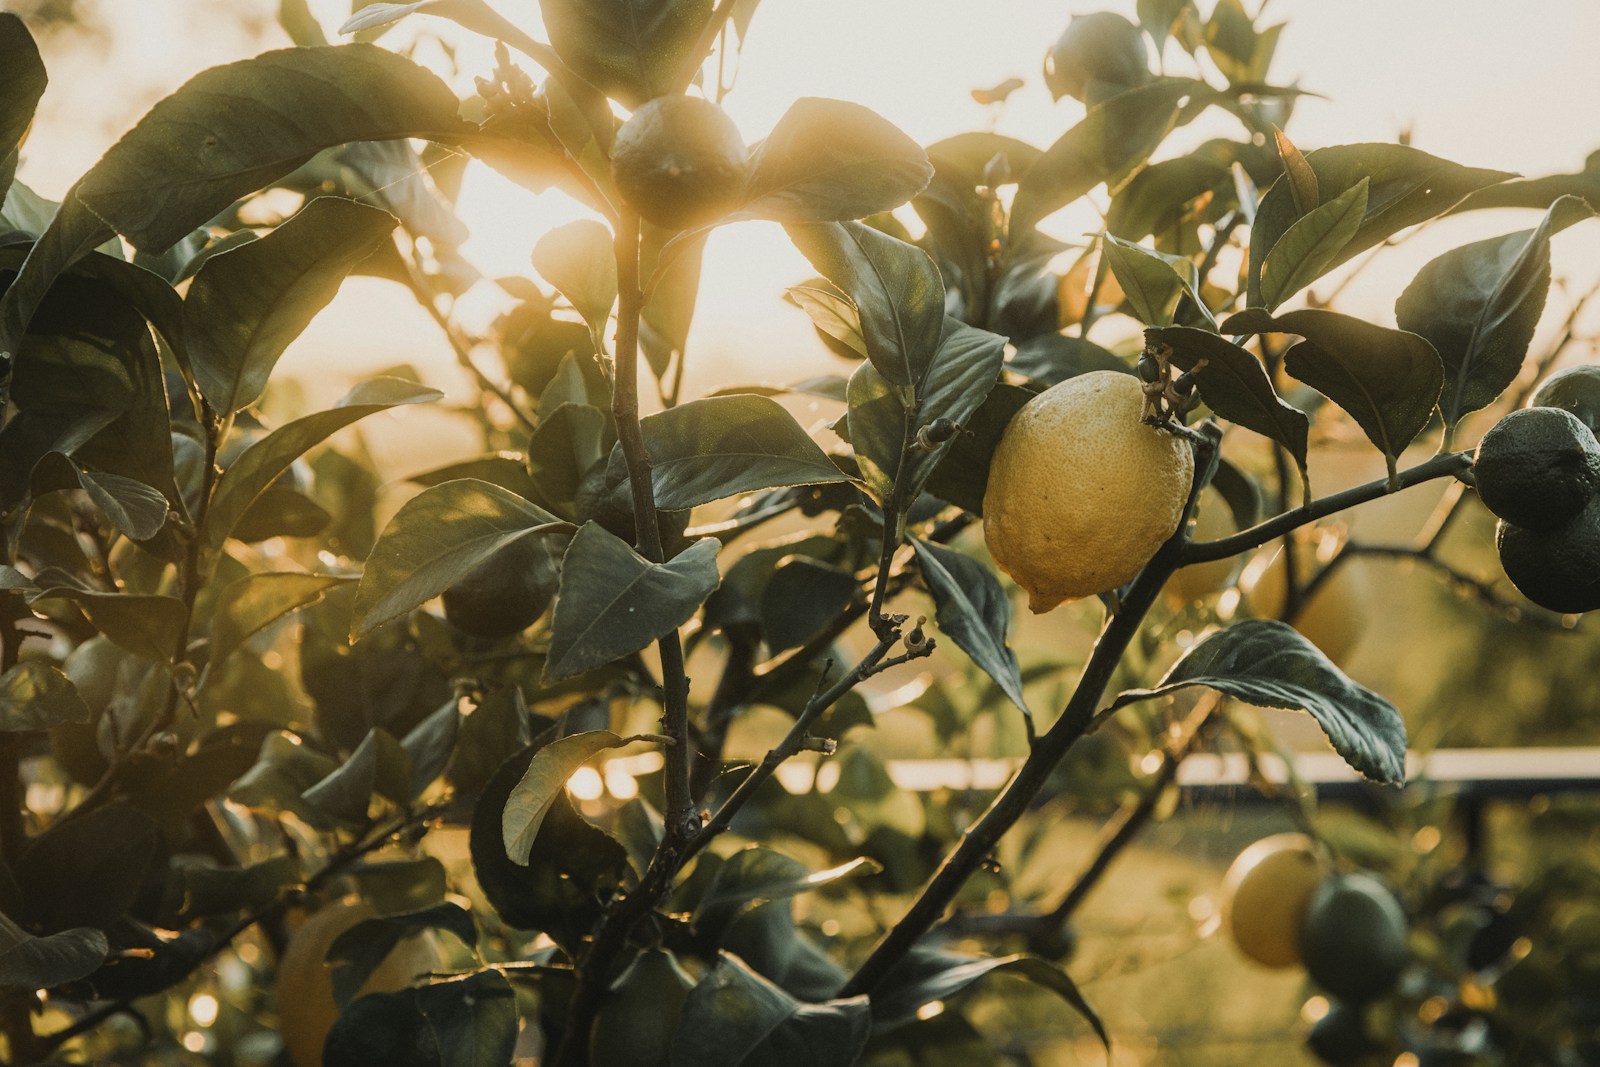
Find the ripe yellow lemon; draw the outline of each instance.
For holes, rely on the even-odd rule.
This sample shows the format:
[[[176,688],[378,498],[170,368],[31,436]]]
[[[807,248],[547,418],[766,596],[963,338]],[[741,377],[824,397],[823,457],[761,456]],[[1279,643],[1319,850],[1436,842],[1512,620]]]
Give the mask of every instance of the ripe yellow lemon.
[[[1011,419],[993,456],[984,501],[984,536],[995,562],[1029,594],[1029,610],[1041,614],[1067,601],[1108,591],[1132,579],[1176,529],[1193,482],[1193,453],[1185,440],[1142,422],[1143,396],[1136,378],[1116,371],[1097,371],[1068,379],[1033,398]]]
[[[744,188],[748,161],[747,149],[735,124],[717,104],[698,97],[667,95],[646,102],[619,128],[612,150],[612,173],[617,189],[625,202],[648,221],[669,229],[688,229],[709,223],[736,207]]]
[[[1301,939],[1304,922],[1313,894],[1328,874],[1308,837],[1297,833],[1283,833],[1264,838],[1242,851],[1225,875],[1222,892],[1224,925],[1240,952],[1248,958],[1268,968],[1288,968],[1301,962]]]
[[[1233,580],[1239,566],[1238,557],[1225,557],[1218,560],[1193,564],[1178,570],[1168,582],[1166,591],[1171,599],[1178,604],[1187,604],[1202,600],[1223,589]],[[1214,489],[1207,489],[1200,495],[1190,536],[1194,541],[1218,540],[1238,532],[1233,515],[1222,495]]]
[[[1364,634],[1368,588],[1367,576],[1358,565],[1346,567],[1318,589],[1292,621],[1293,626],[1335,664],[1343,665],[1358,647]],[[1240,580],[1245,606],[1257,618],[1278,618],[1282,614],[1287,593],[1287,562],[1280,547],[1264,550],[1244,568]],[[1297,569],[1303,582],[1309,579],[1316,566],[1314,547],[1306,543],[1297,555]]]

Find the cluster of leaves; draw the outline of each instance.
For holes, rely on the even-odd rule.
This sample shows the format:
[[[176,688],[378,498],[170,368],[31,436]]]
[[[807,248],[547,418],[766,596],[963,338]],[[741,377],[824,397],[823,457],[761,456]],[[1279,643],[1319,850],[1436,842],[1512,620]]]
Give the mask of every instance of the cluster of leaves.
[[[1143,730],[1121,707],[1194,687],[1311,714],[1350,764],[1380,782],[1403,777],[1402,718],[1282,622],[1199,616],[1204,635],[1177,664],[1159,641],[1135,672],[1123,658],[1174,569],[1254,549],[1348,505],[1467,466],[1455,452],[1402,472],[1398,458],[1423,432],[1491,404],[1520,373],[1549,285],[1549,237],[1592,212],[1563,181],[1517,183],[1398,145],[1347,145],[1302,154],[1278,131],[1297,92],[1265,81],[1279,27],[1258,30],[1232,0],[1202,19],[1191,2],[1140,4],[1142,28],[1107,15],[1052,50],[1047,80],[1087,104],[1084,117],[1046,149],[981,132],[922,147],[862,106],[801,98],[752,152],[743,202],[715,225],[778,221],[820,276],[788,293],[851,373],[680,397],[705,233],[642,227],[612,189],[607,153],[622,108],[689,86],[712,46],[733,47],[752,26],[750,0],[544,0],[545,45],[474,0],[358,5],[346,30],[371,37],[404,16],[431,13],[498,40],[547,72],[540,86],[502,55],[467,106],[412,60],[365,42],[331,46],[301,4],[284,7],[300,46],[205,71],[154,108],[54,205],[14,181],[20,147],[46,80],[22,21],[0,15],[0,457],[0,732],[0,907],[12,1058],[47,1054],[138,999],[174,988],[247,931],[273,939],[290,910],[352,888],[379,914],[335,945],[336,992],[348,1005],[327,1040],[327,1063],[506,1064],[523,1032],[540,1034],[556,1063],[586,1062],[592,1035],[634,1026],[660,1038],[639,1063],[924,1062],[933,1047],[978,1063],[993,1055],[960,1011],[923,1012],[1000,970],[1060,996],[1106,1036],[1054,954],[974,955],[923,938],[953,900],[1010,885],[987,865],[994,845],[1065,766],[1114,765]],[[989,458],[1009,418],[1036,391],[1090,369],[1133,373],[1141,349],[1193,375],[1198,467],[1249,530],[1206,545],[1180,531],[1125,590],[1066,702],[1000,796],[908,796],[854,731],[873,721],[857,684],[933,650],[925,625],[888,610],[895,598],[931,597],[937,631],[970,659],[984,711],[1063,671],[1025,672],[1008,643],[1010,598],[996,574],[953,543],[980,515]],[[260,406],[280,356],[352,272],[411,289],[481,385],[484,454],[430,471],[380,533],[373,522],[380,486],[362,449],[327,442],[368,415],[441,397],[404,370],[360,384],[335,406],[270,427]],[[464,337],[449,302],[475,283],[450,198],[461,157],[480,158],[535,191],[567,191],[597,216],[547,233],[530,252],[540,277],[497,281],[510,305],[488,338]],[[1327,272],[1411,226],[1508,190],[1547,213],[1536,229],[1447,252],[1406,288],[1394,330],[1319,307],[1280,309]],[[1260,438],[1304,476],[1312,406],[1285,398],[1291,378],[1343,409],[1390,463],[1387,483],[1290,508],[1257,525]],[[457,973],[351,999],[397,941],[432,929],[470,949]],[[574,804],[565,783],[602,753],[634,759],[638,795]],[[482,906],[470,915],[445,898],[465,881],[429,851],[429,828],[465,827]],[[1151,163],[1168,135],[1211,107],[1238,117],[1244,134]],[[786,733],[757,766],[725,759],[730,733],[765,708],[783,712]],[[1038,229],[1059,208],[1103,199],[1106,232],[1079,248]],[[1145,37],[1208,57],[1227,85],[1151,71]],[[836,783],[791,795],[774,772],[807,749],[835,757]],[[948,744],[973,710],[941,685],[913,704]],[[779,402],[793,394],[843,406],[826,449]],[[111,1003],[36,1037],[27,1002],[41,988],[54,1004]],[[271,228],[246,225],[264,189],[302,193],[303,207]],[[855,895],[916,892],[905,918],[880,932]],[[1132,351],[1088,340],[1097,321],[1145,326]],[[860,622],[877,644],[842,672],[834,647]],[[715,692],[690,691],[684,647],[718,665]],[[63,798],[20,822],[23,775]],[[639,418],[634,367],[642,353],[662,409]],[[802,533],[746,545],[741,539],[778,517],[802,519]],[[850,919],[845,935],[800,920],[832,909]],[[663,948],[686,967],[628,967]],[[1120,670],[1135,688],[1103,699]]]

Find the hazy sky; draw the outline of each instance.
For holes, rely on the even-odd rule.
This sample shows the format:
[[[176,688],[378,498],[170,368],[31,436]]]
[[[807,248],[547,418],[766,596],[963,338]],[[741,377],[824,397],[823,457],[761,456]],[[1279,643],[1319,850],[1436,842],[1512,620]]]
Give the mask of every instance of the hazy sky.
[[[1575,169],[1600,142],[1600,66],[1593,53],[1600,36],[1600,0],[1545,0],[1513,7],[1502,0],[1269,0],[1269,18],[1286,22],[1273,77],[1323,94],[1300,104],[1289,130],[1303,148],[1359,140],[1391,140],[1408,125],[1418,147],[1464,163],[1534,174]],[[765,0],[756,18],[728,109],[750,141],[763,136],[793,99],[806,94],[850,99],[874,108],[924,143],[968,129],[993,128],[1045,146],[1082,115],[1075,101],[1051,102],[1039,76],[1043,53],[1076,11],[1110,9],[1132,14],[1134,0],[1063,4],[1058,0]],[[276,0],[100,0],[91,6],[107,29],[100,48],[69,48],[65,40],[46,42],[52,80],[23,170],[23,178],[56,197],[155,99],[201,68],[284,43],[270,20]],[[707,255],[707,292],[693,343],[720,358],[760,348],[769,367],[816,351],[802,316],[778,301],[783,288],[810,272],[773,226],[746,223],[717,234]],[[467,251],[490,275],[526,271],[531,243],[547,226],[578,214],[558,193],[536,199],[481,170],[469,179],[461,211],[475,232]],[[348,362],[392,363],[398,338],[432,337],[425,322],[383,283],[360,283],[364,298],[383,302],[384,312],[352,318],[336,309],[299,347],[337,344]],[[1431,235],[1397,254],[1392,278],[1351,295],[1379,310],[1392,302],[1396,284],[1440,248]],[[1600,261],[1600,237],[1577,230],[1558,239],[1557,266]],[[1532,224],[1514,215],[1441,227],[1451,243]],[[1028,82],[1000,112],[974,103],[968,92],[1013,76]],[[492,0],[507,16],[538,32],[534,0]],[[331,28],[349,8],[348,0],[311,0]],[[468,68],[488,61],[487,45],[468,41],[460,54]],[[438,20],[417,19],[393,35],[400,43]],[[1187,58],[1169,45],[1174,71],[1187,71]],[[1236,132],[1221,118],[1203,132]]]

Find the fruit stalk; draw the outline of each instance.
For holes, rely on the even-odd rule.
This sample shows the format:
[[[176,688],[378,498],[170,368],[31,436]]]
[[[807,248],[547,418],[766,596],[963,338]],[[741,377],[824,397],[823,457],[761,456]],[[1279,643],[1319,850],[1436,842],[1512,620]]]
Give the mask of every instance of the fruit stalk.
[[[1088,729],[1119,662],[1165,584],[1182,559],[1189,516],[1201,490],[1208,484],[1217,462],[1220,431],[1214,426],[1205,426],[1195,447],[1196,475],[1175,533],[1165,542],[1131,584],[1118,612],[1110,618],[1097,641],[1075,691],[1056,723],[1040,737],[1021,767],[983,815],[967,829],[957,847],[949,854],[900,921],[890,928],[838,995],[844,997],[870,993],[938,921],[969,877],[989,858],[1000,839],[1028,809],[1058,763]]]

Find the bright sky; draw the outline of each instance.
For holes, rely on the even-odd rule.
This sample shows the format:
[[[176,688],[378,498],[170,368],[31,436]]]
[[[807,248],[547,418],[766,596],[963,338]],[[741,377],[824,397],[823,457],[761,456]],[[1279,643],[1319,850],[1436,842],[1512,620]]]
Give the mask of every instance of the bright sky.
[[[1502,0],[1268,0],[1270,17],[1287,22],[1273,76],[1328,96],[1302,102],[1288,129],[1303,148],[1361,140],[1389,140],[1409,125],[1417,147],[1468,164],[1537,174],[1576,169],[1600,141],[1600,65],[1592,60],[1600,37],[1600,4],[1592,0],[1545,0],[1513,10]],[[725,104],[749,141],[762,137],[796,96],[847,98],[872,107],[924,143],[969,129],[993,128],[1045,146],[1082,115],[1075,101],[1051,102],[1040,77],[1041,57],[1074,12],[1107,8],[1133,15],[1134,0],[1064,4],[1053,0],[765,0],[754,21],[737,87]],[[272,20],[273,0],[217,4],[186,0],[101,0],[91,7],[108,28],[109,51],[46,46],[52,81],[22,174],[45,194],[58,196],[155,99],[199,69],[284,43]],[[721,382],[731,357],[749,361],[743,380],[796,378],[819,350],[801,313],[779,302],[784,287],[811,273],[775,226],[756,223],[726,228],[710,244],[701,309],[691,347],[690,392]],[[356,281],[348,298],[337,303],[291,353],[291,367],[326,367],[331,349],[345,367],[376,367],[403,359],[435,365],[444,353],[429,322],[392,285]],[[535,198],[482,168],[473,168],[460,210],[475,234],[466,251],[489,275],[527,272],[529,248],[544,229],[582,213],[558,193]],[[1359,308],[1382,316],[1411,271],[1449,244],[1531,225],[1524,213],[1440,226],[1441,234],[1395,252],[1393,269],[1351,292]],[[1557,272],[1600,260],[1600,235],[1574,232],[1557,240]],[[1015,76],[1028,82],[1000,112],[973,103],[969,91]],[[537,35],[534,0],[490,0]],[[348,0],[311,0],[331,29],[349,9]],[[438,20],[415,18],[392,36],[399,43],[421,30],[454,30]],[[488,47],[474,40],[460,52],[465,66],[488,65]],[[1236,131],[1221,119],[1185,134],[1190,138]],[[1187,58],[1169,44],[1174,70],[1186,70]],[[1069,240],[1085,227],[1056,225]]]

